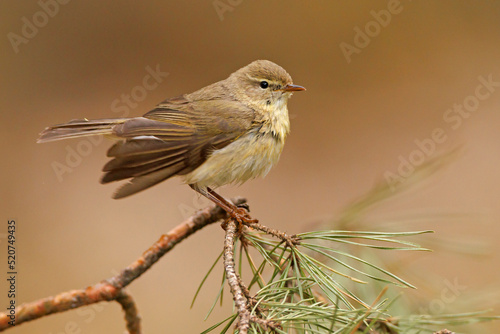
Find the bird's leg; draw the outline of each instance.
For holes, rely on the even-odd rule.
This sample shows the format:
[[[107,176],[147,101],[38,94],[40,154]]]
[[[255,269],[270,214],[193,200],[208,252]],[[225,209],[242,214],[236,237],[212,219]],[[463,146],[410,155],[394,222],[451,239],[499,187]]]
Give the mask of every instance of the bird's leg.
[[[300,238],[295,235],[290,235],[259,224],[257,219],[252,218],[245,209],[249,209],[247,207],[243,208],[235,205],[221,196],[209,187],[205,188],[200,188],[195,185],[191,184],[190,185],[193,189],[207,198],[212,201],[224,210],[234,219],[239,223],[238,230],[238,234],[242,236],[243,225],[266,233],[274,236],[284,241],[287,246],[291,249],[299,244],[300,244]],[[225,222],[222,227],[225,229],[224,224],[228,224]],[[243,238],[241,242],[245,242]]]
[[[194,185],[190,185],[193,189],[207,198],[216,204],[223,209],[233,218],[240,223],[244,223],[242,222],[253,224],[258,223],[258,220],[251,218],[245,208],[239,207],[235,205],[218,194],[215,191],[208,187],[206,189],[197,187]]]

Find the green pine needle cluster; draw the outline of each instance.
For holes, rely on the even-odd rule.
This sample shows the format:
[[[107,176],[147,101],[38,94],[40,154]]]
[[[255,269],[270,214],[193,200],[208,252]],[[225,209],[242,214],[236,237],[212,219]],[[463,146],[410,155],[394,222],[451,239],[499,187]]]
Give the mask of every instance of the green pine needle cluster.
[[[280,325],[276,333],[369,333],[373,334],[420,333],[432,333],[443,328],[477,323],[497,319],[486,311],[440,315],[418,314],[418,308],[401,301],[406,288],[415,288],[411,282],[411,271],[400,274],[398,266],[390,265],[387,259],[394,251],[411,252],[430,251],[415,242],[416,239],[425,243],[431,231],[399,232],[359,231],[364,217],[369,209],[417,184],[442,167],[456,154],[455,152],[433,159],[422,166],[402,184],[397,186],[385,184],[379,185],[363,198],[347,208],[339,218],[329,223],[327,227],[335,227],[335,230],[312,231],[299,234],[300,244],[292,248],[279,241],[261,233],[246,231],[235,247],[235,256],[240,276],[252,293],[253,299],[252,313],[263,319],[270,319]],[[216,331],[222,333],[232,332],[238,317],[236,313],[207,329],[204,333]],[[224,274],[220,289],[207,317],[223,296],[226,281]],[[201,288],[222,257],[222,252],[202,281],[194,298],[194,302]],[[253,322],[250,333],[269,333],[259,325]],[[244,268],[251,274],[244,275]]]

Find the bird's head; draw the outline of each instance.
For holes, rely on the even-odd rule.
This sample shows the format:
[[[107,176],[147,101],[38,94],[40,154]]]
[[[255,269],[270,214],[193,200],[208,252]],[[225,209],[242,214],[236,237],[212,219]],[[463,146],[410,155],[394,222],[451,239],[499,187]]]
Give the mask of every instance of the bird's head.
[[[233,92],[238,99],[246,102],[252,106],[262,110],[274,110],[286,106],[287,101],[293,92],[306,90],[303,86],[294,85],[291,76],[280,66],[268,60],[257,60],[233,73],[228,79],[231,83],[234,90]]]

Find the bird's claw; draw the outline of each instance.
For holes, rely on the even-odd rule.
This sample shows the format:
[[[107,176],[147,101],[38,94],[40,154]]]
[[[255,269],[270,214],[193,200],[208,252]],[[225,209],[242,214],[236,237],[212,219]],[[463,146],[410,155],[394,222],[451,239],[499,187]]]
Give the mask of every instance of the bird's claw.
[[[241,224],[244,223],[253,224],[258,223],[258,220],[253,218],[249,215],[247,210],[243,207],[237,207],[234,211],[230,213],[231,217]]]
[[[237,205],[236,206],[236,207],[245,209],[248,212],[250,212],[250,208],[248,204],[249,203],[241,203]]]

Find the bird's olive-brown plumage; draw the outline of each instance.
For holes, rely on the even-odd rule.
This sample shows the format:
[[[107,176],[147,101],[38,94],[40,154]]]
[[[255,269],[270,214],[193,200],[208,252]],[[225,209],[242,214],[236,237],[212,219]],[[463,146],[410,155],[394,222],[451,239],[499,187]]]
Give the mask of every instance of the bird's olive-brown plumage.
[[[293,85],[290,75],[281,67],[269,61],[258,60],[235,72],[227,78],[192,93],[165,100],[142,117],[93,120],[78,120],[46,128],[41,134],[38,142],[43,142],[99,134],[109,135],[121,139],[109,149],[107,155],[112,158],[103,168],[102,183],[131,179],[115,193],[114,198],[121,198],[143,190],[175,175],[182,176],[186,182],[199,191],[229,183],[241,183],[256,176],[265,175],[278,160],[289,130],[287,101],[293,91],[305,90],[301,87]]]

